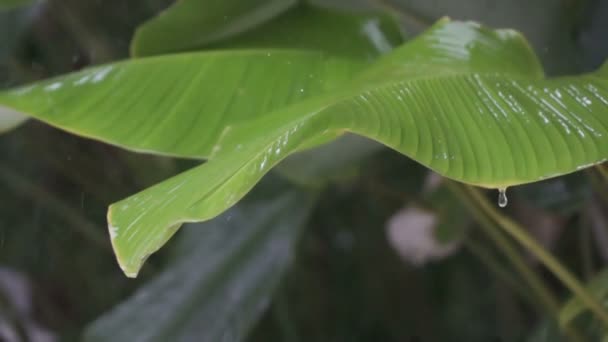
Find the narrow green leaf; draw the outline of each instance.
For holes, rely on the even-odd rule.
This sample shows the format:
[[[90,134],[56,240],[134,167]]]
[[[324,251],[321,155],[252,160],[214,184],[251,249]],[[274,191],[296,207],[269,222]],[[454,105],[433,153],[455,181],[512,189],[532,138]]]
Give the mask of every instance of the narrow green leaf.
[[[200,53],[145,59],[95,69],[0,94],[0,103],[65,129],[131,148],[192,157],[211,156],[209,162],[148,189],[110,207],[108,219],[118,260],[127,274],[135,275],[146,257],[163,245],[181,223],[211,219],[238,201],[269,170],[286,156],[348,131],[379,141],[447,177],[463,182],[491,188],[504,188],[569,173],[608,159],[608,82],[606,70],[579,76],[544,79],[538,61],[523,38],[509,30],[492,31],[471,23],[448,22],[444,20],[416,39],[391,53],[357,75],[364,66],[345,59],[326,57],[315,53],[273,51],[269,59],[260,51]]]
[[[276,178],[266,181],[241,203],[212,222],[187,227],[178,238],[179,256],[155,279],[143,286],[130,298],[92,323],[85,332],[85,341],[223,341],[230,335],[230,340],[242,341],[270,303],[274,290],[292,260],[295,242],[311,209],[311,196],[288,186],[277,187],[268,185],[276,182]]]
[[[278,15],[296,4],[297,0],[250,0],[246,1],[236,0],[180,0],[167,10],[138,28],[132,43],[131,49],[134,56],[147,56],[190,49],[225,39],[251,29]]]

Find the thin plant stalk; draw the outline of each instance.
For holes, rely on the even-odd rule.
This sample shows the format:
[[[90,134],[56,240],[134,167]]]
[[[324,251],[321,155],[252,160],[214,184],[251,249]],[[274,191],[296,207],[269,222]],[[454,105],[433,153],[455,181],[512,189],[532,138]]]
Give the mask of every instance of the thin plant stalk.
[[[516,248],[503,233],[501,229],[478,205],[477,200],[471,196],[463,185],[447,180],[447,185],[458,197],[462,199],[464,204],[478,222],[480,227],[502,252],[507,258],[527,283],[530,288],[535,295],[536,302],[540,304],[550,316],[557,320],[559,316],[559,302],[551,290],[545,284],[542,280],[529,266]],[[571,326],[565,326],[564,331],[569,337],[571,341],[579,342],[584,341],[580,332]]]
[[[496,208],[492,206],[480,192],[480,191],[469,186],[467,188],[472,197],[483,211],[489,215],[503,230],[506,233],[521,244],[550,270],[572,293],[578,297],[581,301],[602,323],[605,329],[608,330],[608,313],[602,305],[590,294],[576,277],[569,271],[552,255],[545,249],[527,232],[514,221],[498,212]]]
[[[448,181],[448,186],[456,195],[462,199],[464,204],[478,222],[480,227],[508,259],[516,270],[520,273],[537,297],[542,306],[552,315],[556,316],[559,308],[559,303],[554,294],[548,289],[540,278],[529,266],[516,248],[499,229],[497,229],[491,219],[483,212],[478,207],[474,201],[467,192],[461,185]]]

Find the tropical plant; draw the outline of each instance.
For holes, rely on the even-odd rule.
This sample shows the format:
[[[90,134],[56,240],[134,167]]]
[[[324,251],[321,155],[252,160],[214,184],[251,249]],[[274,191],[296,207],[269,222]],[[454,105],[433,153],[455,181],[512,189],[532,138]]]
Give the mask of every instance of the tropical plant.
[[[279,174],[299,185],[281,183],[284,189],[306,186],[316,193],[354,161],[369,153],[367,147],[349,156],[315,164],[322,166],[302,171],[324,149],[336,145],[355,134],[380,142],[447,178],[448,188],[461,199],[525,278],[541,305],[557,316],[558,304],[502,234],[506,233],[526,247],[576,295],[578,306],[590,309],[604,326],[608,327],[608,314],[597,298],[518,225],[491,206],[477,189],[462,184],[499,190],[499,206],[507,205],[506,188],[576,172],[608,161],[608,64],[588,74],[546,78],[539,60],[523,36],[510,29],[493,30],[475,23],[441,19],[419,36],[405,42],[394,18],[388,15],[344,13],[286,0],[261,0],[248,2],[188,0],[176,3],[168,11],[138,28],[131,45],[132,59],[92,67],[0,92],[0,113],[13,119],[5,127],[12,127],[27,116],[77,135],[98,140],[132,151],[199,160],[206,162],[111,205],[107,215],[109,233],[119,265],[127,276],[135,278],[146,259],[164,245],[184,223],[211,220],[235,205],[277,164]],[[264,210],[252,205],[235,209],[248,228],[234,229],[234,241],[213,238],[213,229],[203,238],[211,241],[150,285],[151,293],[182,285],[180,305],[191,305],[188,298],[231,297],[206,283],[212,268],[180,284],[192,271],[193,261],[216,256],[219,264],[237,258],[251,239],[289,239],[275,254],[253,254],[249,257],[286,259],[305,217],[312,197],[275,189]],[[164,310],[171,305],[136,297],[106,321],[102,320],[89,331],[89,338],[104,340],[104,332],[115,331],[127,341],[140,326],[120,324],[143,304]],[[201,330],[175,330],[177,318],[167,314],[149,334],[148,338],[200,336]],[[267,286],[240,292],[231,309],[243,301],[260,301],[275,289],[279,273],[270,272],[274,278]],[[239,336],[245,336],[257,316],[253,313],[233,330]],[[255,271],[235,267],[230,276],[235,287],[242,275]],[[226,329],[219,325],[216,330],[206,330],[209,340],[217,340]],[[221,319],[215,311],[202,311],[192,317]],[[454,198],[446,206],[447,213],[454,209]],[[565,329],[576,339],[580,332]],[[141,315],[142,325],[150,320]],[[276,264],[284,269],[288,261]]]

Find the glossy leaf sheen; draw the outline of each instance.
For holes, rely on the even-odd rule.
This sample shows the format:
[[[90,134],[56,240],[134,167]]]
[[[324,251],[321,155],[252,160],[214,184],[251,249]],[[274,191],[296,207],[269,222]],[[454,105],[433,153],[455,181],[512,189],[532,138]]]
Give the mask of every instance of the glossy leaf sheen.
[[[190,157],[212,157],[209,162],[159,184],[111,206],[108,215],[112,239],[120,264],[128,275],[135,275],[145,258],[165,243],[181,223],[211,219],[233,205],[274,165],[293,152],[348,131],[371,138],[397,150],[445,176],[459,181],[491,188],[503,188],[569,173],[608,159],[608,67],[587,75],[546,79],[535,56],[521,36],[510,30],[491,31],[471,23],[453,23],[443,20],[426,33],[377,61],[368,68],[349,60],[304,52],[272,52],[270,58],[262,52],[221,52],[168,56],[102,67],[0,94],[0,102],[62,128],[131,148]]]
[[[140,152],[152,152],[188,158],[208,158],[220,136],[230,127],[253,118],[336,88],[351,79],[356,72],[362,69],[363,64],[333,58],[319,52],[276,50],[245,50],[228,52],[190,53],[136,60],[96,67],[1,94],[6,103],[22,112],[79,135],[97,139]]]

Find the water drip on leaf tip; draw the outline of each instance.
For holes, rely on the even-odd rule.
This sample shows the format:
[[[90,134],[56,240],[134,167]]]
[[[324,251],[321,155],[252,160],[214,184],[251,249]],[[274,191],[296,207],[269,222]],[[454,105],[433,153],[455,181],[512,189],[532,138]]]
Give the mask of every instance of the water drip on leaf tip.
[[[506,193],[506,188],[502,188],[497,190],[499,191],[498,198],[498,203],[499,207],[503,208],[507,206],[508,202],[508,199]]]

